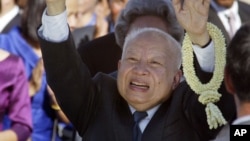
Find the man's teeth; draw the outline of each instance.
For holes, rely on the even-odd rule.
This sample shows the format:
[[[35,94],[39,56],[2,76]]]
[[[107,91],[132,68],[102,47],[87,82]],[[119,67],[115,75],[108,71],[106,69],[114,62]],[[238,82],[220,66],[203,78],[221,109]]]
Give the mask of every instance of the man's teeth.
[[[149,86],[145,83],[135,82],[131,82],[131,84],[137,86],[141,87],[145,87],[149,88]]]

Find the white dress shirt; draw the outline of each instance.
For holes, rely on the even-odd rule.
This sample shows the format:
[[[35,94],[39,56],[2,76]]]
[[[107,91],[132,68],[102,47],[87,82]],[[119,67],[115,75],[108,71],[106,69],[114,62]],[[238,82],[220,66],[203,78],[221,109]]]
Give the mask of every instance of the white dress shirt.
[[[139,124],[140,129],[142,133],[143,133],[150,120],[151,120],[153,116],[160,106],[161,105],[158,105],[146,111],[148,115],[148,116],[141,120]],[[136,111],[133,107],[129,105],[130,110],[132,114]]]
[[[227,32],[230,33],[230,25],[228,21],[228,14],[229,16],[231,11],[234,14],[235,20],[233,25],[236,32],[239,29],[242,23],[239,15],[239,9],[238,2],[239,1],[235,0],[233,4],[230,8],[225,8],[218,5],[213,1],[211,1],[211,5],[215,10],[216,11],[218,16],[223,24]]]

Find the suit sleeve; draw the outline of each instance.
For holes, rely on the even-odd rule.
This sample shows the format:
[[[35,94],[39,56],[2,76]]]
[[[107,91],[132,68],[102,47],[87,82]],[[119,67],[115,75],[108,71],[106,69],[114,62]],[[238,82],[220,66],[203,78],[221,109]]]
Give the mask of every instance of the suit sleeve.
[[[93,113],[95,107],[94,98],[95,100],[94,86],[89,73],[88,69],[82,61],[76,50],[73,39],[71,33],[67,40],[59,43],[55,43],[47,41],[39,37],[39,41],[40,41],[46,74],[46,77],[49,85],[54,92],[57,100],[62,110],[77,129],[77,130],[81,132],[85,130]]]

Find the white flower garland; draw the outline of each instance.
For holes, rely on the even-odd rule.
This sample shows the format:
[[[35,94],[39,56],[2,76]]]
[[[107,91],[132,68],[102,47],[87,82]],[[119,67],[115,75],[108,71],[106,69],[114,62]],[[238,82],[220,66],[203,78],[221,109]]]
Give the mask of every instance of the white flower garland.
[[[192,44],[188,35],[189,34],[185,34],[185,35],[182,48],[183,58],[182,57],[183,65],[183,70],[185,78],[187,82],[191,88],[196,94],[200,95],[198,100],[203,104],[207,106],[206,107],[207,121],[210,129],[214,128],[215,129],[219,126],[226,124],[226,121],[223,116],[221,112],[217,106],[213,103],[219,101],[221,94],[217,92],[223,80],[224,76],[224,69],[226,62],[226,60],[225,55],[226,57],[225,41],[224,37],[220,30],[214,25],[212,23],[208,23],[207,26],[208,31],[214,43],[215,51],[215,67],[213,75],[211,79],[208,83],[204,84],[202,84],[196,76],[193,63],[194,59]]]

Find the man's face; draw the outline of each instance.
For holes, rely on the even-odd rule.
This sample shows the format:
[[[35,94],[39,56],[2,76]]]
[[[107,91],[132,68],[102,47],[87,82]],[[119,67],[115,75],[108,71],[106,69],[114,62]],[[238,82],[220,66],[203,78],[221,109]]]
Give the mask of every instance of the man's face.
[[[118,88],[121,95],[128,103],[136,109],[143,111],[153,107],[169,98],[172,91],[179,83],[180,71],[177,64],[176,51],[176,47],[178,43],[174,39],[170,40],[167,40],[161,37],[155,36],[151,34],[142,34],[133,39],[125,46],[123,51],[122,58],[118,65]]]
[[[226,8],[230,8],[233,4],[235,0],[214,0],[217,4],[221,6]]]

